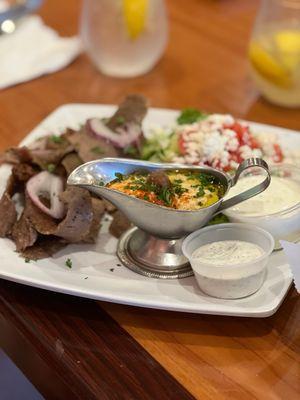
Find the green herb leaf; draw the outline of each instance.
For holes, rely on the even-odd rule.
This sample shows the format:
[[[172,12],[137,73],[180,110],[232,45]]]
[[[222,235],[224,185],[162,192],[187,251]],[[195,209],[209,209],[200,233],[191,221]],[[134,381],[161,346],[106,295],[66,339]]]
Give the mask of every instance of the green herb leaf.
[[[204,189],[201,187],[200,188],[199,186],[198,191],[196,195],[197,198],[202,197],[205,195]]]
[[[173,195],[168,187],[164,187],[160,192],[158,195],[158,197],[166,204],[164,205],[170,206],[172,203],[172,199]]]
[[[51,173],[53,173],[56,168],[56,165],[51,163],[47,165],[47,170]]]
[[[125,123],[125,118],[124,117],[120,115],[120,116],[117,117],[116,120],[119,125],[121,125]]]
[[[96,146],[90,149],[91,151],[92,152],[96,154],[102,154],[104,153],[103,148],[102,150],[100,146]]]
[[[50,139],[55,143],[59,144],[63,142],[63,138],[60,136],[56,135],[52,135]]]
[[[188,124],[194,123],[204,119],[207,118],[208,115],[205,113],[196,109],[192,108],[187,108],[182,110],[178,118],[177,117],[177,122],[179,125]]]
[[[68,268],[72,268],[72,261],[69,257],[65,262],[65,264]]]
[[[30,263],[31,260],[30,259],[26,257],[25,259],[25,263]]]
[[[122,181],[124,179],[124,175],[121,173],[116,172],[115,175],[117,179],[117,181]]]

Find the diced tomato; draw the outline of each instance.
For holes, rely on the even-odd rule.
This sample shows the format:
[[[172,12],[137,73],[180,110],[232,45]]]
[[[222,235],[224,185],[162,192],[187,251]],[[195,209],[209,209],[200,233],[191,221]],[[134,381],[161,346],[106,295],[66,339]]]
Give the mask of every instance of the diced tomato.
[[[282,162],[283,160],[283,155],[282,150],[279,144],[276,143],[273,145],[275,153],[274,160],[274,161],[278,162]]]
[[[252,149],[259,149],[260,147],[260,146],[257,140],[252,136],[249,139],[250,144],[249,142],[249,144]]]
[[[179,152],[181,155],[185,155],[186,152],[185,147],[185,142],[183,138],[183,136],[184,135],[180,134],[178,140],[178,146]]]
[[[236,122],[234,124],[230,125],[225,125],[224,128],[233,130],[237,134],[237,138],[241,147],[243,145],[247,145],[249,146],[253,149],[260,148],[260,146],[258,142],[249,131],[249,127],[241,125],[240,123]]]

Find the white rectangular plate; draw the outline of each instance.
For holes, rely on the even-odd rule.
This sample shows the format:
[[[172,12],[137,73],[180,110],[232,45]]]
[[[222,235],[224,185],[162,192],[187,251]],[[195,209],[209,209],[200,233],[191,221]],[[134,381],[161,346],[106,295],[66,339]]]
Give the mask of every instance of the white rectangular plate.
[[[287,293],[292,281],[290,269],[286,262],[282,251],[274,253],[271,257],[268,267],[268,276],[262,288],[255,294],[247,298],[236,300],[223,300],[215,299],[205,295],[199,290],[193,277],[177,280],[160,280],[144,277],[134,273],[121,265],[115,254],[117,242],[107,231],[109,221],[104,221],[97,243],[93,245],[70,245],[58,253],[55,257],[35,262],[26,263],[15,251],[14,243],[7,239],[0,239],[0,250],[1,254],[0,273],[1,278],[49,290],[106,301],[145,307],[195,313],[255,317],[264,317],[272,315],[278,309]],[[110,115],[114,112],[116,106],[81,104],[69,104],[58,108],[50,115],[26,137],[22,144],[26,144],[39,137],[46,134],[57,134],[67,127],[76,128],[88,118],[96,116],[103,117]],[[286,147],[295,148],[300,148],[300,136],[298,132],[255,123],[250,123],[254,130],[277,134],[280,142]],[[173,124],[178,113],[172,110],[158,109],[150,109],[144,123],[144,128],[155,125],[168,125]],[[0,171],[0,187],[1,193],[10,170],[8,166],[1,166]],[[66,258],[71,258],[73,266],[70,270],[65,264]]]

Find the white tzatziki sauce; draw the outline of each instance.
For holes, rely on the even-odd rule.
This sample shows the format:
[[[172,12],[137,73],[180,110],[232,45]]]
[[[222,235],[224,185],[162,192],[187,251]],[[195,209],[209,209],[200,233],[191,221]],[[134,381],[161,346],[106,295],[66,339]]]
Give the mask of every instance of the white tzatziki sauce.
[[[257,291],[262,285],[266,275],[265,263],[260,261],[254,262],[266,253],[260,246],[250,242],[235,240],[225,240],[206,244],[199,247],[192,253],[191,262],[195,276],[201,290],[207,294],[214,297],[228,299],[233,299],[245,297]]]
[[[294,180],[284,177],[272,176],[270,185],[265,191],[229,209],[245,216],[262,216],[275,213],[280,212],[294,206],[298,203],[300,203],[300,183]],[[258,184],[262,181],[262,175],[251,175],[240,179],[235,186],[231,188],[228,197],[234,196]]]
[[[260,257],[264,252],[262,248],[256,244],[244,241],[234,240],[225,240],[206,244],[200,247],[193,252],[192,257],[199,259],[199,261],[215,265],[231,265],[250,262]]]

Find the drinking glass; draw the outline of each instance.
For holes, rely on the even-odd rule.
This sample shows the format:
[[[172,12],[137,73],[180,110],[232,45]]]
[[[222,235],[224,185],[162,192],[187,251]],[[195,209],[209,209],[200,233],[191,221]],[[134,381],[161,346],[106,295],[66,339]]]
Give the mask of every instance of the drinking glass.
[[[146,73],[158,62],[164,51],[167,43],[168,31],[168,24],[164,0],[84,0],[81,19],[81,35],[84,46],[88,54],[98,69],[105,74],[117,77],[133,77]]]
[[[284,106],[293,107],[300,107],[300,0],[262,0],[261,6],[258,12],[251,39],[249,49],[249,57],[251,65],[252,76],[263,96],[273,103]]]

